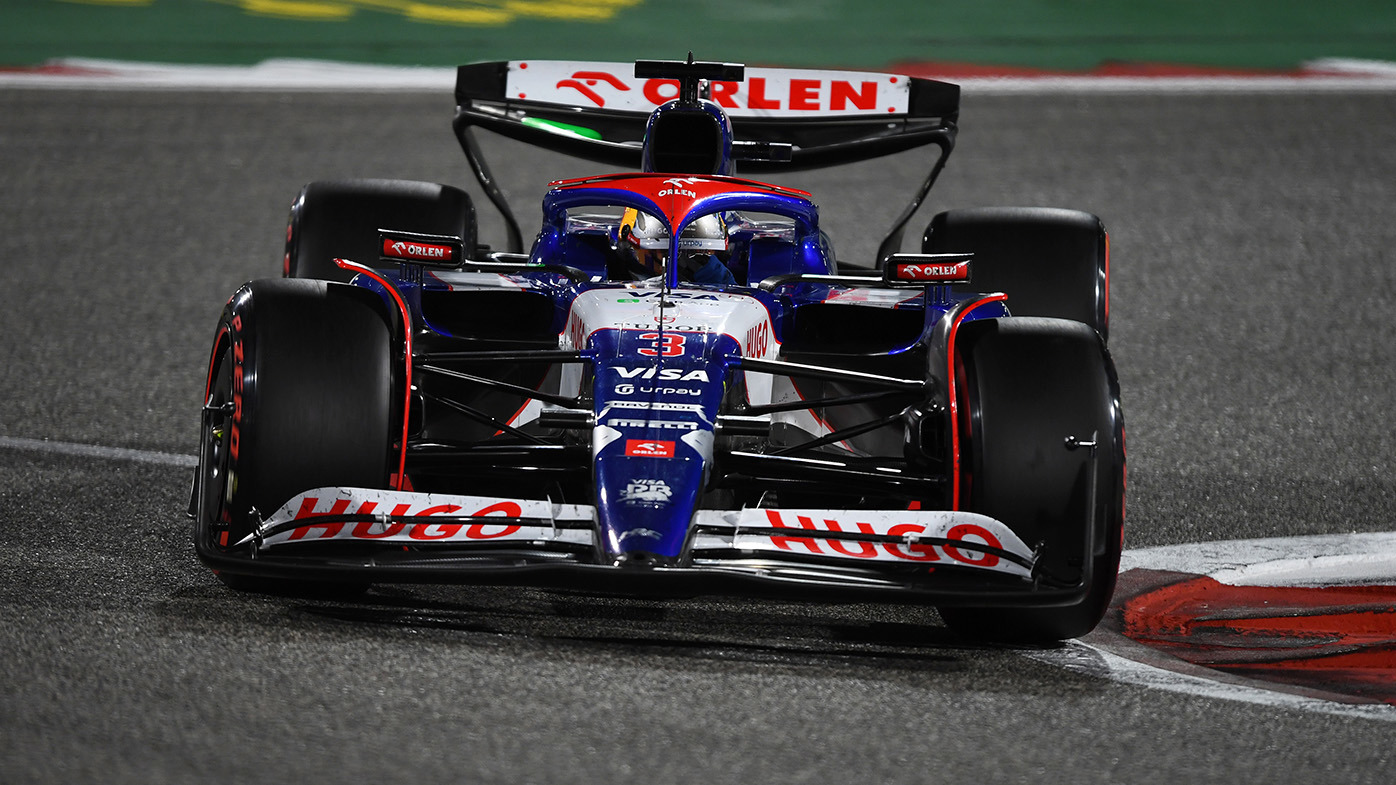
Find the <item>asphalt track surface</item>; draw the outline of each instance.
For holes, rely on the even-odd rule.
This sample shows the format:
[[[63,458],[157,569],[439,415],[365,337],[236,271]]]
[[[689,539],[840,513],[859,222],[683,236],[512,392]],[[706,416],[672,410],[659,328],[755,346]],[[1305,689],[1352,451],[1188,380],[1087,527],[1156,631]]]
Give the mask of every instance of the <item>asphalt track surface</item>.
[[[222,302],[243,279],[277,274],[286,207],[302,184],[317,177],[384,176],[468,182],[450,127],[449,94],[344,95],[0,90],[0,438],[0,583],[0,780],[7,782],[794,782],[1390,782],[1394,724],[1178,694],[1098,679],[1007,650],[966,645],[941,628],[933,612],[895,608],[696,600],[663,604],[517,590],[387,586],[353,603],[247,595],[226,590],[194,560],[183,510],[191,470],[178,466],[15,447],[29,437],[187,455],[193,451],[207,346]],[[1044,203],[1099,212],[1113,233],[1112,349],[1120,370],[1130,445],[1128,546],[1396,529],[1396,318],[1396,94],[966,96],[960,145],[930,207]],[[914,154],[785,181],[815,191],[843,258],[867,257],[925,166]],[[498,144],[496,169],[529,221],[547,179],[590,172],[589,166]],[[482,208],[483,236],[500,238],[499,223]]]

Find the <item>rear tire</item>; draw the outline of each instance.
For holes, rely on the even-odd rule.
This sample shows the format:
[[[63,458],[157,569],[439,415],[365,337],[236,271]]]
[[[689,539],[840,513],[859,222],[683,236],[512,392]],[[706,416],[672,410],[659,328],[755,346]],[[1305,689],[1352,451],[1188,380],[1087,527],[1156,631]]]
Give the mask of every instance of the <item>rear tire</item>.
[[[967,637],[1002,642],[1044,642],[1076,637],[1092,630],[1105,613],[1113,591],[1122,545],[1124,506],[1124,430],[1115,370],[1101,339],[1085,324],[1057,319],[1012,317],[965,322],[956,338],[956,388],[960,401],[961,509],[987,515],[1010,526],[1030,547],[1045,542],[1040,570],[1044,578],[1067,586],[1080,580],[1089,541],[1091,578],[1085,597],[1061,607],[944,607],[940,613],[948,626]],[[1094,434],[1096,448],[1067,446],[1068,436],[1088,443]],[[1090,495],[1092,469],[1095,473],[1094,496]]]
[[[355,275],[334,265],[334,258],[344,258],[371,267],[378,266],[380,251],[379,229],[461,237],[467,255],[473,255],[477,239],[475,210],[468,194],[455,187],[419,181],[358,179],[335,181],[316,181],[306,185],[292,206],[288,223],[283,275],[289,278],[307,278],[347,282]]]
[[[206,416],[201,448],[198,533],[205,545],[226,551],[240,550],[237,543],[253,531],[255,513],[265,519],[299,492],[323,486],[387,487],[392,381],[391,344],[380,300],[368,290],[320,281],[272,279],[253,281],[235,293],[221,317],[210,368],[209,403],[213,410]],[[325,588],[325,584],[270,580],[220,573],[220,579],[233,588],[283,592]]]
[[[1066,209],[1031,207],[988,207],[953,210],[937,214],[928,225],[922,244],[923,253],[974,253],[971,284],[951,287],[958,292],[1003,292],[1008,294],[1008,305],[1014,316],[1041,316],[1068,319],[1089,324],[1108,342],[1109,280],[1108,239],[1102,221],[1092,214]]]

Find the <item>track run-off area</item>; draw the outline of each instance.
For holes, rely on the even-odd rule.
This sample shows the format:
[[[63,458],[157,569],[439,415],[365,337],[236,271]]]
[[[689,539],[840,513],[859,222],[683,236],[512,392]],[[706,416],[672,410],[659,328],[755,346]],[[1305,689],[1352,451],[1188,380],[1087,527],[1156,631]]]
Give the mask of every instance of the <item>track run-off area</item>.
[[[1120,370],[1130,451],[1126,557],[1114,611],[1095,633],[1052,649],[982,648],[952,637],[929,609],[699,600],[666,603],[503,589],[383,586],[354,602],[244,595],[225,590],[193,557],[184,511],[207,345],[221,304],[243,279],[277,275],[286,207],[305,181],[339,177],[399,177],[462,184],[477,196],[483,241],[501,238],[500,224],[474,188],[452,134],[449,69],[359,92],[319,71],[302,83],[268,82],[256,66],[216,85],[151,67],[79,61],[45,73],[0,76],[0,148],[4,418],[0,418],[0,601],[8,620],[0,639],[0,780],[26,782],[302,779],[306,781],[818,781],[1033,780],[1049,774],[1086,782],[1389,781],[1393,732],[1392,640],[1396,635],[1396,413],[1396,258],[1396,88],[1381,63],[1292,77],[1123,76],[1122,80],[966,79],[960,143],[917,228],[937,209],[988,204],[1040,204],[1088,209],[1104,218],[1112,238],[1112,352]],[[927,165],[911,154],[781,180],[814,193],[842,258],[866,258]],[[548,180],[594,172],[592,166],[488,139],[495,168],[527,227]]]

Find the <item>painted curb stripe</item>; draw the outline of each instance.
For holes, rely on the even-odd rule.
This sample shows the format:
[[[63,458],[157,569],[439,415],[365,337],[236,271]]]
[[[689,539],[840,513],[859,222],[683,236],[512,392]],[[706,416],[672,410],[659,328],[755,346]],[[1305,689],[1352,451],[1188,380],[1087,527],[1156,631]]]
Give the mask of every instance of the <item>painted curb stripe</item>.
[[[1074,639],[1057,649],[1024,652],[1024,657],[1086,675],[1133,685],[1206,698],[1242,702],[1284,709],[1291,709],[1342,716],[1396,722],[1396,706],[1380,704],[1350,704],[1265,689],[1241,682],[1218,679],[1215,672],[1201,675],[1163,668],[1114,653],[1116,645],[1101,646]]]
[[[1391,583],[1396,576],[1396,531],[1184,544],[1126,551],[1120,563],[1122,588],[1134,579],[1136,584],[1151,574],[1177,577],[1173,584],[1210,580],[1227,587],[1278,586],[1300,591],[1302,587],[1347,586],[1360,593],[1362,584]],[[1396,705],[1364,702],[1361,698],[1330,693],[1305,684],[1266,680],[1260,671],[1240,675],[1191,663],[1123,636],[1108,617],[1100,628],[1079,640],[1070,641],[1062,649],[1024,652],[1028,657],[1077,672],[1126,683],[1198,696],[1337,715],[1396,722]],[[1118,596],[1113,608],[1117,611],[1130,598]],[[1141,596],[1151,590],[1147,587],[1135,592]]]

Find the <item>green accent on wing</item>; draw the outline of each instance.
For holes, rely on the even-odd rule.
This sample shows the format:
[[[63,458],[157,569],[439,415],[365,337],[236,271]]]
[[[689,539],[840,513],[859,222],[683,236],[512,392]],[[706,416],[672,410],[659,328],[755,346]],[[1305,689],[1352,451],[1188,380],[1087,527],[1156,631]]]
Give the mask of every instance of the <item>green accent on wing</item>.
[[[601,134],[593,129],[539,118],[526,117],[521,120],[524,125],[567,135],[573,135],[596,140],[601,140]]]

